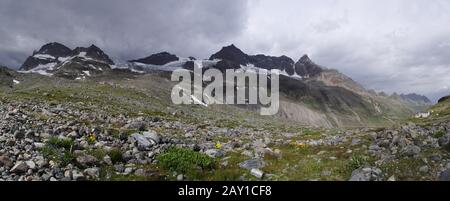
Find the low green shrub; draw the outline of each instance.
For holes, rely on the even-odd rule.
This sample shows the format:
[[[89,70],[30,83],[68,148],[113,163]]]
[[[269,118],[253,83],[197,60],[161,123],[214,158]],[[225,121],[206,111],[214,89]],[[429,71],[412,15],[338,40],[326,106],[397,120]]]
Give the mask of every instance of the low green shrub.
[[[216,162],[214,159],[203,153],[196,152],[192,150],[188,149],[178,148],[169,148],[166,152],[161,154],[156,157],[159,165],[166,169],[180,173],[187,173],[193,171],[199,170],[212,169],[216,166]]]

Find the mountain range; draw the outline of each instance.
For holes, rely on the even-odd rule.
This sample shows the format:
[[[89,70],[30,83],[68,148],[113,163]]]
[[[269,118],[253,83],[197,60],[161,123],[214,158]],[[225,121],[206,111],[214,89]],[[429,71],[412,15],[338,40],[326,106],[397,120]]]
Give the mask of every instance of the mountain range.
[[[211,68],[216,68],[220,70],[233,69],[254,70],[252,71],[278,70],[280,74],[280,81],[281,101],[278,116],[309,125],[329,127],[354,126],[375,126],[393,122],[406,117],[431,105],[431,101],[424,96],[413,94],[394,94],[390,96],[367,89],[347,76],[336,70],[318,65],[306,55],[301,56],[296,62],[287,56],[270,56],[261,54],[253,55],[248,55],[234,45],[224,47],[204,60],[199,60],[193,57],[183,58],[167,52],[162,52],[143,58],[129,60],[125,65],[116,65],[104,51],[94,45],[87,47],[79,47],[71,49],[62,44],[54,42],[45,45],[28,57],[20,68],[18,72],[23,74],[28,73],[39,74],[49,77],[55,76],[73,80],[95,79],[99,77],[113,77],[118,74],[123,73],[136,76],[157,72],[169,72],[179,68],[192,69],[195,65],[204,69]],[[14,86],[10,71],[2,70],[0,74],[2,82],[8,82],[9,86]]]

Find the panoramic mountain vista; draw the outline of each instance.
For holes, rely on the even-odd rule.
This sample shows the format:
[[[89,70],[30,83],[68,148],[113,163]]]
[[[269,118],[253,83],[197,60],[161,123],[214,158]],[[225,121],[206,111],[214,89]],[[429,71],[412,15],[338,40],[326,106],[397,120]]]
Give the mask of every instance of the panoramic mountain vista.
[[[87,48],[78,47],[73,50],[55,42],[43,46],[25,61],[18,72],[2,66],[1,76],[2,80],[2,153],[18,149],[29,158],[21,158],[8,154],[2,155],[3,178],[9,180],[173,180],[256,180],[309,180],[313,179],[336,180],[383,180],[438,179],[447,155],[449,122],[445,109],[445,98],[427,111],[432,104],[426,97],[415,94],[389,96],[366,89],[349,77],[333,69],[317,65],[305,54],[297,62],[286,56],[248,55],[233,45],[224,47],[208,59],[182,58],[167,52],[158,53],[142,59],[132,60],[122,65],[115,65],[108,55],[94,44]],[[266,73],[268,69],[280,74],[280,109],[276,117],[259,116],[256,107],[225,105],[171,105],[170,92],[175,83],[170,81],[170,72],[179,69],[186,69],[194,73],[194,68],[227,70],[236,69],[253,73]],[[178,154],[197,155],[204,157],[202,164],[187,158],[181,158],[176,161],[166,161]],[[416,157],[429,157],[435,163],[426,165],[412,163]],[[430,117],[414,119],[413,115],[418,112],[430,112]],[[305,168],[316,163],[321,167],[311,170],[296,167],[299,162]],[[180,165],[185,162],[193,164],[186,167]],[[199,174],[196,168],[201,168],[205,174]],[[394,164],[399,164],[393,169],[385,169]],[[411,172],[413,167],[421,170]]]
[[[283,194],[273,181],[450,181],[450,62],[446,53],[450,51],[448,21],[450,4],[418,1],[372,2],[335,1],[331,2],[246,0],[242,1],[146,1],[130,2],[97,0],[93,1],[62,2],[50,1],[20,3],[0,0],[0,66],[0,181],[179,181],[159,183],[156,191],[194,198],[195,186],[207,197],[214,199],[216,189],[208,188],[209,181],[253,181],[258,183],[223,183],[241,188],[236,193],[259,193]],[[135,188],[138,195],[154,188]],[[188,181],[203,181],[194,185]]]

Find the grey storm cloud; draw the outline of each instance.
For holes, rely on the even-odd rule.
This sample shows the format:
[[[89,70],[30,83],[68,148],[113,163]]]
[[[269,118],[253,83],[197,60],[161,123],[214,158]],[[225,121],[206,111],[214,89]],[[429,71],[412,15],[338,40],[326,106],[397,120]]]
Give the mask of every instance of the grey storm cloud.
[[[450,0],[320,0],[285,0],[281,1],[267,0],[135,0],[131,1],[117,0],[35,0],[31,1],[19,0],[0,0],[0,62],[14,68],[18,67],[31,52],[46,43],[56,41],[72,47],[95,44],[103,49],[118,62],[141,57],[160,51],[168,51],[184,57],[190,56],[205,58],[225,45],[233,43],[249,54],[261,53],[275,55],[286,55],[296,60],[307,53],[317,63],[330,68],[335,68],[348,75],[368,88],[388,92],[410,93],[414,92],[424,94],[435,100],[441,96],[450,94],[450,17]]]
[[[15,0],[0,0],[0,61],[5,64],[16,67],[21,64],[28,54],[48,42],[60,42],[70,47],[83,46],[95,44],[103,49],[113,57],[123,60],[146,56],[159,51],[168,51],[185,56],[206,56],[206,52],[216,50],[215,44],[222,43],[231,37],[238,35],[245,25],[247,5],[244,1],[237,0],[217,1],[195,0],[135,0],[131,1],[117,0],[35,0],[31,1]]]

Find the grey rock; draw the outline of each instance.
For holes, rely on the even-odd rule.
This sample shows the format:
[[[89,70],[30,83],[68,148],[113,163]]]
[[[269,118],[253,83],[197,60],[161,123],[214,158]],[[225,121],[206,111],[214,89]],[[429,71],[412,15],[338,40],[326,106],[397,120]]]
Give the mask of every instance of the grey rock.
[[[27,172],[28,168],[27,164],[25,162],[21,161],[17,162],[16,163],[13,167],[12,167],[10,171],[14,173],[23,173]]]
[[[427,166],[423,166],[419,168],[419,171],[422,173],[427,173],[429,171],[429,167]]]
[[[442,160],[442,156],[438,154],[433,154],[435,155],[431,155],[430,158],[429,156],[430,160],[437,162]]]
[[[254,156],[252,151],[246,150],[245,149],[242,153],[242,155],[247,156],[252,158]]]
[[[125,167],[124,174],[129,174],[133,173],[134,168],[130,167],[127,167],[126,169]]]
[[[239,165],[239,167],[250,170],[253,169],[260,169],[264,167],[265,166],[265,162],[261,159],[250,159],[252,160],[247,160],[243,162],[242,161]]]
[[[34,145],[37,149],[44,148],[45,147],[45,143],[37,142],[35,142]]]
[[[45,181],[49,181],[49,180],[51,176],[48,174],[43,174],[41,177],[42,180]]]
[[[439,146],[443,147],[441,146],[446,146],[449,142],[449,137],[447,136],[443,136],[439,138],[438,141]]]
[[[137,133],[130,135],[132,142],[135,142],[139,149],[143,149],[144,150],[149,148],[154,144],[151,142],[146,138],[142,135]]]
[[[92,178],[98,178],[100,176],[100,172],[99,168],[88,168],[84,170],[84,173]]]
[[[146,173],[144,169],[138,169],[133,173],[137,176],[143,177],[146,176]]]
[[[110,156],[106,155],[105,157],[104,155],[103,162],[106,163],[108,165],[112,165],[113,164]]]
[[[7,156],[0,156],[0,166],[4,166],[8,168],[11,168],[13,165],[13,163],[11,159]]]
[[[357,138],[353,138],[351,144],[353,146],[355,146],[361,144],[361,139]]]
[[[262,179],[264,175],[264,172],[258,169],[253,168],[252,170],[251,168],[250,174],[258,178],[258,179]]]
[[[403,155],[408,156],[415,156],[417,155],[421,152],[421,148],[415,145],[409,145],[405,147],[404,147],[401,152]]]
[[[22,139],[26,136],[25,135],[24,131],[20,130],[18,130],[14,132],[14,135],[15,139]]]
[[[132,122],[127,124],[122,128],[125,129],[135,129],[140,131],[144,131],[145,130],[145,126],[146,126],[144,121],[134,121]]]
[[[358,168],[360,169],[357,169],[353,171],[349,180],[350,181],[370,181],[371,179],[370,171],[368,174],[367,169],[365,172],[363,168]]]
[[[442,181],[450,181],[450,169],[447,169],[441,173],[439,177],[439,180]]]
[[[179,174],[178,176],[177,174],[177,181],[183,181],[184,179],[184,175],[183,174]]]
[[[124,172],[125,168],[122,164],[117,164],[115,165],[114,166],[115,170],[120,173]]]
[[[159,144],[161,142],[161,138],[160,137],[156,132],[152,131],[147,131],[143,133],[143,136],[147,139],[151,141],[153,141],[154,144]]]
[[[96,165],[98,161],[96,157],[90,155],[85,154],[78,156],[76,159],[77,162],[84,167],[89,167],[94,166]]]
[[[34,169],[36,168],[36,164],[32,161],[30,160],[25,162],[29,169],[35,170]]]
[[[224,154],[219,150],[215,149],[209,149],[205,151],[205,155],[206,154],[211,157],[214,158],[220,157]]]
[[[378,151],[382,149],[377,145],[371,145],[370,147],[369,145],[369,150],[374,151]]]

